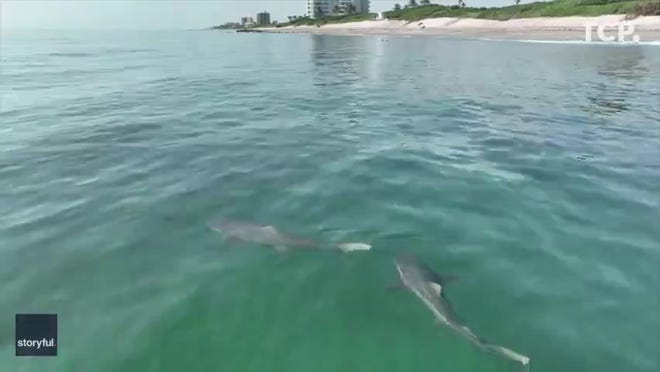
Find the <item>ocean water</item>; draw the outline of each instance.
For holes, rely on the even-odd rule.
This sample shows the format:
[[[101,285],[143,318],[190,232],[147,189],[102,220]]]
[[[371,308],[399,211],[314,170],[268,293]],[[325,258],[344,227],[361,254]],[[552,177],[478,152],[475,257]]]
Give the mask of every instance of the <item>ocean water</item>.
[[[660,48],[640,45],[627,47],[460,40],[412,37],[241,34],[208,31],[110,32],[2,31],[0,54],[0,371],[23,371],[518,371],[519,364],[483,352],[448,330],[434,325],[432,315],[412,293],[386,290],[398,280],[392,258],[409,251],[440,272],[460,275],[445,291],[461,321],[484,338],[531,357],[533,371],[651,372],[660,369]],[[273,225],[287,232],[323,242],[368,241],[374,250],[350,253],[302,251],[283,254],[257,245],[228,243],[206,225],[221,216]],[[14,313],[57,313],[60,320],[57,358],[14,358]]]

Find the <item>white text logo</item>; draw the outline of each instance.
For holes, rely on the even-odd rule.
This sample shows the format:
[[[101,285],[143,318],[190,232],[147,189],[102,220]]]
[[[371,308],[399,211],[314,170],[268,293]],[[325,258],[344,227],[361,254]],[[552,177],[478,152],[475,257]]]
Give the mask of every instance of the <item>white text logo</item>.
[[[44,338],[40,340],[32,340],[22,339],[17,341],[17,347],[28,347],[30,348],[35,347],[39,350],[42,346],[45,347],[54,347],[55,345],[54,339],[52,338],[48,339]]]
[[[640,36],[635,33],[635,25],[629,22],[621,22],[623,23],[609,24],[594,24],[590,23],[585,25],[585,42],[593,42],[592,35],[593,28],[596,28],[598,39],[603,42],[611,42],[616,40],[621,43],[625,42],[626,36],[632,36],[631,42],[640,42]],[[617,32],[613,35],[606,34],[606,29],[612,29]]]

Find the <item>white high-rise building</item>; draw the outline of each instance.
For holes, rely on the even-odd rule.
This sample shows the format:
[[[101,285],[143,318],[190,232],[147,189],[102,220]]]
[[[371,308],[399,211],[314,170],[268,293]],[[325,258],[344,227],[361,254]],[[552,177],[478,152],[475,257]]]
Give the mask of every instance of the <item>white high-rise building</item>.
[[[311,18],[315,18],[318,16],[326,15],[331,13],[333,8],[338,2],[338,0],[307,0],[307,15]]]
[[[342,9],[346,9],[347,6],[352,3],[355,9],[355,13],[368,13],[369,11],[369,7],[370,3],[369,0],[339,0],[339,5]]]
[[[345,10],[347,5],[352,3],[355,8],[355,13],[369,13],[369,0],[307,0],[307,15],[312,18],[316,18],[317,15],[323,16],[333,14],[335,7],[338,7]]]

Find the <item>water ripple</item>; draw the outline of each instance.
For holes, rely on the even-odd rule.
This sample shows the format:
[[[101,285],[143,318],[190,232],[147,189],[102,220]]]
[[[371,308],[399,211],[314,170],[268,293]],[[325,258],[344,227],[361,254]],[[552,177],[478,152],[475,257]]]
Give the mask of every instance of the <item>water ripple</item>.
[[[414,251],[439,270],[460,273],[464,279],[446,291],[461,318],[485,337],[531,354],[535,371],[653,371],[657,364],[658,324],[657,268],[660,263],[660,186],[659,51],[641,46],[625,55],[617,48],[579,48],[574,45],[488,42],[419,38],[337,37],[314,35],[246,35],[210,32],[7,34],[3,33],[0,145],[0,279],[4,312],[59,312],[68,349],[52,370],[161,370],[200,369],[309,371],[323,364],[329,370],[509,370],[511,366],[430,325],[433,321],[413,299],[387,295],[380,289],[396,277],[390,258],[399,251]],[[326,241],[364,240],[374,244],[374,255],[283,255],[253,246],[233,250],[205,225],[218,215],[260,221],[308,238]],[[17,359],[9,359],[8,370],[37,370]],[[0,337],[0,350],[11,352],[11,340]],[[0,320],[0,331],[14,326]]]

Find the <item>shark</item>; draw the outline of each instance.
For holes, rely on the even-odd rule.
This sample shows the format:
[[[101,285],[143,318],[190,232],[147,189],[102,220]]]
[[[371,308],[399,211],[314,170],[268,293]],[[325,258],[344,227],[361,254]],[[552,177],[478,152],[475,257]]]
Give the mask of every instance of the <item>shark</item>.
[[[520,363],[529,371],[530,358],[499,345],[493,344],[476,335],[472,330],[458,321],[455,316],[450,303],[444,295],[443,287],[458,278],[452,275],[440,275],[419,261],[416,257],[409,255],[401,255],[395,259],[395,266],[398,272],[402,286],[410,291],[430,309],[439,325],[448,327],[483,350],[497,354]]]
[[[229,220],[225,220],[210,225],[211,229],[222,234],[224,240],[250,242],[272,247],[277,251],[281,253],[293,248],[304,249],[337,249],[345,252],[371,250],[371,244],[359,242],[341,243],[330,246],[308,239],[299,237],[280,231],[276,227],[269,225],[263,225],[251,222]]]

